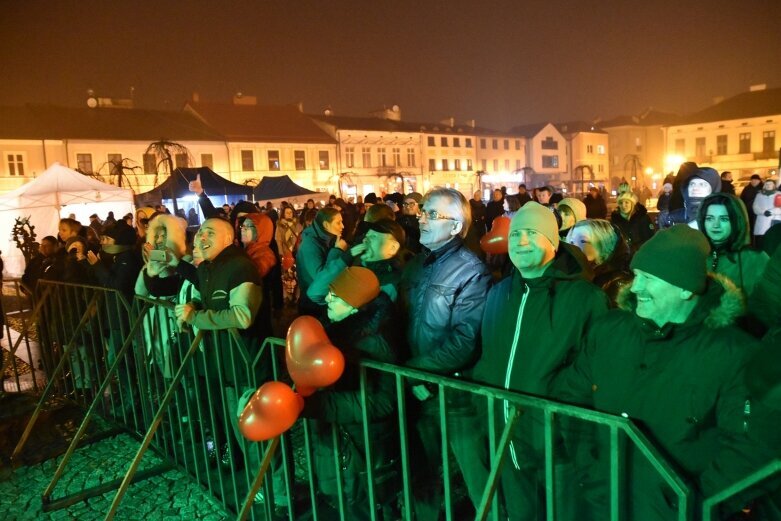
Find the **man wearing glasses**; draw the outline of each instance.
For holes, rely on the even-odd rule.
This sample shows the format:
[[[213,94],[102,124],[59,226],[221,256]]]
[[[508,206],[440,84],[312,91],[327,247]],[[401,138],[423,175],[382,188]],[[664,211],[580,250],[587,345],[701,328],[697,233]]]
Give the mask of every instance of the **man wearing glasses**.
[[[479,353],[478,342],[483,311],[490,278],[488,270],[475,254],[465,247],[463,240],[471,223],[470,205],[457,189],[437,188],[429,192],[423,200],[419,222],[421,251],[405,269],[402,281],[402,292],[407,322],[406,334],[411,354],[407,366],[448,376],[456,376],[473,365]],[[423,450],[411,459],[421,463],[414,473],[420,478],[420,486],[415,486],[417,519],[437,520],[442,496],[438,468],[441,463],[439,420],[439,401],[435,397],[436,387],[413,382],[412,391],[418,407],[409,407],[417,414],[416,427]],[[467,397],[451,392],[448,396],[448,409],[447,413],[449,442],[467,483],[470,498],[477,505],[488,475],[473,451],[470,442],[474,430],[473,419]]]

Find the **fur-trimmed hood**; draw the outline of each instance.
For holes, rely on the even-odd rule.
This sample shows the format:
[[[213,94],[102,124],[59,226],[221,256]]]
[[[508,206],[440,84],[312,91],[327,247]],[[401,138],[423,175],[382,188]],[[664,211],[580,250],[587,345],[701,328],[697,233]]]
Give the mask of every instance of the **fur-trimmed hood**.
[[[165,247],[176,253],[177,257],[181,258],[186,253],[186,232],[187,224],[186,220],[176,216],[168,214],[159,214],[152,218],[149,223],[147,237],[147,242],[153,243],[154,237],[154,228],[158,226],[163,226],[166,230],[166,242]]]
[[[739,317],[745,313],[745,300],[742,293],[730,279],[722,275],[709,273],[705,292],[699,296],[699,302],[684,324],[667,324],[664,328],[697,326],[701,324],[710,329],[715,329],[733,325]],[[631,284],[627,284],[618,292],[617,303],[618,308],[634,314],[637,305],[636,296],[631,291]]]

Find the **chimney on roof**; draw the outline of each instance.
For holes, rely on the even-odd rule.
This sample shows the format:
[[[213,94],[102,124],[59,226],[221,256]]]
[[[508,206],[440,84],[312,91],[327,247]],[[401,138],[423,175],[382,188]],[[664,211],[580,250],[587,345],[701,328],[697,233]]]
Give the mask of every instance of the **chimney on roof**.
[[[114,98],[104,97],[97,97],[97,106],[101,108],[133,109],[134,105],[133,100],[131,99]]]
[[[233,97],[233,105],[257,105],[257,97],[255,96],[245,95],[241,92],[237,92]]]
[[[759,84],[751,85],[749,89],[750,93],[751,92],[763,91],[767,89],[767,84],[763,83],[764,84]]]
[[[391,108],[384,107],[381,109],[370,112],[370,116],[375,117],[381,119],[396,121],[401,121],[401,111],[399,105],[394,104]]]
[[[471,119],[470,121],[469,119],[468,125],[473,129],[475,128],[476,124],[476,123],[475,119]]]
[[[440,121],[441,124],[451,127],[455,127],[455,118],[451,116]]]

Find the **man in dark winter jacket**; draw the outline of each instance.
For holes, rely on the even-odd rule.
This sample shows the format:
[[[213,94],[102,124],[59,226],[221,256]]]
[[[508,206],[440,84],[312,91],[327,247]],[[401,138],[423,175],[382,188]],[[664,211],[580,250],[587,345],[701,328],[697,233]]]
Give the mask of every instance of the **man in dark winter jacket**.
[[[735,189],[732,183],[733,179],[732,176],[732,172],[728,171],[721,172],[721,192],[729,194],[736,195]]]
[[[596,219],[594,218],[605,219],[607,216],[607,205],[598,188],[594,186],[592,186],[583,201],[586,206],[586,217],[589,219]]]
[[[464,196],[454,189],[438,188],[429,192],[424,200],[420,220],[420,242],[425,249],[405,267],[401,285],[407,329],[406,334],[411,356],[406,365],[419,369],[446,375],[458,375],[473,364],[478,355],[479,333],[490,275],[486,267],[463,243],[471,222],[470,207]],[[422,483],[416,490],[418,519],[436,520],[440,509],[441,492],[437,486],[441,460],[438,401],[434,395],[436,389],[416,384],[411,390],[417,401],[416,427],[422,443],[422,453],[415,459],[421,466],[417,475]],[[471,453],[470,438],[473,434],[475,420],[471,410],[462,403],[451,403],[461,397],[451,393],[448,414],[449,441],[466,481],[469,494],[474,504],[478,503],[487,477],[483,468]]]
[[[753,204],[757,194],[761,191],[762,179],[758,174],[752,174],[749,184],[745,186],[740,195],[740,197],[746,207],[749,218],[749,222],[752,238],[756,216],[753,210]]]
[[[613,310],[592,325],[587,335],[584,348],[575,363],[558,379],[559,392],[562,399],[592,406],[599,410],[632,419],[706,498],[739,480],[769,460],[773,453],[767,445],[767,434],[754,426],[754,408],[746,399],[748,395],[741,373],[747,359],[758,347],[753,339],[732,325],[743,305],[734,285],[724,278],[710,277],[705,269],[710,247],[703,235],[685,225],[676,225],[657,234],[640,249],[630,264],[636,277],[619,302],[621,309]],[[648,521],[676,519],[675,497],[646,459],[637,450],[628,452],[626,459],[629,519]],[[598,450],[580,450],[581,462],[595,482],[584,489],[594,491],[591,519],[606,519],[607,471],[610,461],[606,432],[598,432]],[[581,443],[586,444],[587,437],[580,436]]]
[[[673,209],[673,198],[667,220],[669,225],[683,223],[696,228],[699,207],[706,196],[721,191],[721,179],[717,171],[708,167],[702,167],[675,178],[679,185],[679,191],[683,201],[683,207]]]
[[[488,230],[491,229],[493,221],[495,218],[504,214],[504,195],[501,189],[495,189],[493,192],[493,198],[487,205],[485,215],[485,223]]]
[[[553,383],[557,374],[574,358],[589,322],[607,312],[607,299],[600,289],[588,282],[581,252],[569,244],[560,243],[556,220],[551,211],[535,202],[529,202],[512,219],[509,235],[509,256],[516,269],[490,291],[485,308],[482,327],[483,354],[473,373],[474,379],[490,386],[554,398]],[[510,519],[529,520],[540,519],[544,512],[544,480],[538,479],[538,472],[544,469],[542,416],[540,411],[526,411],[510,446],[510,461],[505,462],[502,473],[505,507]],[[573,505],[569,497],[557,510],[557,519],[575,519],[574,513],[564,508],[564,503]],[[572,463],[559,460],[561,464],[556,473],[560,478],[573,469]],[[501,423],[508,421],[509,407],[505,401]]]
[[[296,255],[296,261],[299,287],[300,291],[299,313],[321,317],[325,314],[325,306],[316,304],[307,296],[307,290],[315,278],[325,267],[329,251],[334,246],[346,252],[348,244],[341,238],[344,227],[342,216],[336,208],[327,207],[318,211],[314,223],[302,232],[302,239]]]

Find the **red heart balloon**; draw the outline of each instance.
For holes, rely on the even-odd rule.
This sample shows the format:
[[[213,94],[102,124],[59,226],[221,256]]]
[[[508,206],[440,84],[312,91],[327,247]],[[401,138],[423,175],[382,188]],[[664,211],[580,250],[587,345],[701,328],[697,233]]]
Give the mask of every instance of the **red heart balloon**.
[[[271,381],[262,385],[252,396],[239,417],[239,429],[243,436],[252,441],[265,441],[280,435],[288,430],[294,424],[303,408],[303,398],[292,390],[290,386],[281,382]]]
[[[303,387],[306,393],[311,388],[327,387],[337,381],[344,371],[344,358],[340,350],[331,344],[321,323],[312,316],[300,316],[293,321],[289,328],[286,340],[286,363],[289,374],[298,388]]]
[[[774,206],[777,207],[781,207],[781,194],[776,194],[774,198]]]
[[[499,216],[493,220],[491,230],[480,239],[480,246],[483,251],[490,254],[504,254],[508,253],[508,236],[511,219],[505,216]]]
[[[283,270],[286,271],[293,267],[294,263],[295,265],[295,260],[291,253],[286,253],[282,258],[281,265]]]

